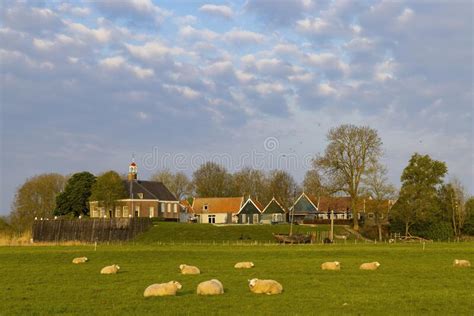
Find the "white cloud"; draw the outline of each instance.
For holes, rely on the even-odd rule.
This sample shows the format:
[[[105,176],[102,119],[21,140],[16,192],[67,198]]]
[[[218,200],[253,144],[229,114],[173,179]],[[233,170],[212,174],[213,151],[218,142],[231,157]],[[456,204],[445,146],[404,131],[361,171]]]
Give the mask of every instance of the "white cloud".
[[[397,17],[397,19],[399,23],[404,24],[412,20],[414,16],[415,15],[413,10],[409,8],[405,8],[401,14]]]
[[[46,40],[34,38],[33,41],[34,46],[38,49],[41,50],[45,50],[45,51],[49,50],[54,46],[54,42]]]
[[[229,6],[221,5],[205,4],[199,8],[199,11],[212,15],[228,18],[232,18],[234,14],[232,10]]]
[[[137,118],[141,120],[146,120],[150,118],[150,115],[144,112],[140,111],[136,113]]]
[[[245,44],[257,44],[262,42],[265,40],[265,36],[259,33],[254,32],[246,30],[238,29],[235,28],[230,31],[224,34],[224,39],[227,41],[236,45]]]
[[[163,58],[169,56],[182,55],[186,53],[185,49],[178,47],[167,47],[164,43],[156,41],[148,42],[142,45],[138,45],[126,44],[125,45],[128,51],[134,56],[138,58],[146,60],[151,61],[158,58],[158,59]]]
[[[100,65],[106,68],[114,70],[120,69],[124,69],[128,71],[133,73],[137,78],[141,79],[145,79],[154,76],[154,70],[140,67],[135,65],[131,65],[127,63],[125,59],[121,56],[114,56],[116,57],[111,57],[103,59],[99,62]]]
[[[381,82],[395,78],[394,72],[396,71],[397,64],[395,63],[393,59],[387,59],[382,62],[375,65],[374,75],[374,79]]]
[[[199,39],[208,41],[212,41],[218,37],[218,33],[211,31],[207,29],[196,29],[189,25],[185,25],[187,26],[182,27],[179,31],[180,36],[194,40]]]
[[[107,29],[103,28],[93,29],[86,26],[80,23],[70,22],[72,21],[65,21],[70,31],[77,36],[89,39],[92,39],[101,43],[107,43],[111,38],[111,31]]]
[[[195,90],[187,86],[164,84],[163,87],[167,90],[172,93],[176,92],[183,96],[187,99],[193,100],[198,98],[201,94]]]

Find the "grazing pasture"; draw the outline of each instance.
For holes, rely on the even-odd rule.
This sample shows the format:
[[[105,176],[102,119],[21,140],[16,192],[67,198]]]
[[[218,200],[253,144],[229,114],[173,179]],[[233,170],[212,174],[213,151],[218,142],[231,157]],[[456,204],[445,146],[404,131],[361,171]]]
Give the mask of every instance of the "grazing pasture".
[[[158,314],[201,315],[205,314],[274,315],[344,314],[365,315],[400,314],[472,315],[474,311],[474,268],[452,268],[453,259],[467,259],[474,262],[474,245],[470,243],[429,243],[423,251],[421,244],[380,244],[292,245],[155,245],[138,243],[134,245],[99,245],[94,252],[94,246],[62,246],[0,247],[0,315],[28,315],[75,314],[92,315],[115,314],[131,315]],[[250,293],[247,280],[252,278],[273,279],[281,283],[284,289],[283,294],[270,296]],[[145,287],[155,283],[162,283],[175,280],[183,285],[177,296],[143,298]],[[221,280],[225,291],[223,295],[208,297],[196,296],[196,288],[199,283],[214,278]],[[201,275],[181,275],[178,266],[183,263],[198,266],[201,270]],[[341,271],[321,271],[320,264],[326,261],[341,261]],[[121,268],[117,275],[100,275],[101,267],[117,263]],[[382,263],[377,271],[360,271],[360,263],[376,261]],[[234,264],[240,261],[253,261],[256,266],[251,269],[235,269]],[[90,262],[79,265],[71,264],[72,258],[87,256]]]

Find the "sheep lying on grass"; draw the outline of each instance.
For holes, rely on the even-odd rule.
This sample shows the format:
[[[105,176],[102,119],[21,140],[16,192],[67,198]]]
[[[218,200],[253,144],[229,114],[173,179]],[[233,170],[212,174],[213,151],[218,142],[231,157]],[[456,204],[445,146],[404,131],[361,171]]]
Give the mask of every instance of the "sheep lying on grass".
[[[88,261],[88,258],[86,257],[76,257],[78,258],[74,258],[72,262],[74,264],[79,264],[84,263]]]
[[[282,285],[278,282],[274,280],[260,280],[256,278],[252,279],[247,281],[249,281],[249,287],[251,292],[258,294],[268,294],[266,295],[280,294],[282,293],[283,289]]]
[[[380,263],[378,262],[371,262],[369,263],[365,263],[361,264],[360,269],[361,270],[377,270],[380,265]]]
[[[183,287],[182,286],[179,282],[175,281],[170,281],[170,282],[158,284],[153,284],[147,287],[144,292],[144,297],[161,296],[175,296],[177,291],[181,289]]]
[[[332,262],[326,262],[322,264],[321,265],[321,269],[324,270],[340,270],[340,262],[336,261]]]
[[[222,284],[219,280],[215,279],[210,280],[202,282],[197,286],[197,294],[200,295],[219,295],[224,293],[224,289]]]
[[[184,264],[181,264],[179,267],[183,275],[195,275],[200,274],[200,270],[196,266],[192,266]]]
[[[239,262],[235,264],[234,268],[246,269],[254,267],[254,263],[252,262]]]
[[[463,260],[455,259],[453,263],[453,267],[471,267],[471,263],[467,260]]]
[[[114,264],[114,265],[104,267],[101,271],[100,273],[103,274],[115,274],[119,271],[120,267],[118,265]]]

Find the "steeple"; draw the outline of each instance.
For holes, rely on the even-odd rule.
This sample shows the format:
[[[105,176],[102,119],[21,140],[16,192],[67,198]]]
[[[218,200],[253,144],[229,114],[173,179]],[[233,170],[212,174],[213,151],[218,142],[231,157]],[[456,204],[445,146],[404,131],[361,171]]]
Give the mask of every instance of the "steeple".
[[[132,158],[132,162],[130,163],[129,168],[128,177],[127,177],[129,181],[137,180],[137,166],[135,162],[134,155]]]

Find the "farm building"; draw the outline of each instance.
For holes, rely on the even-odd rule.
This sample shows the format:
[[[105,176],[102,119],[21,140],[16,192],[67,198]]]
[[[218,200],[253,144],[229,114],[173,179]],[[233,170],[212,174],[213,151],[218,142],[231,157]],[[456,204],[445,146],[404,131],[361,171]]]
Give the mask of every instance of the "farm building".
[[[261,220],[259,221],[263,224],[268,224],[272,223],[273,224],[286,222],[286,212],[284,207],[278,201],[274,196],[272,199],[266,206],[262,211],[261,216]]]
[[[315,219],[318,213],[317,203],[317,199],[303,192],[294,203],[290,210],[288,216],[290,217],[289,220],[292,220],[291,218],[292,216],[294,221],[312,220]]]
[[[262,205],[256,200],[249,197],[245,203],[242,206],[237,214],[238,218],[238,223],[241,224],[257,224],[261,221],[260,220],[261,213],[263,209]]]
[[[210,223],[215,224],[234,223],[238,223],[238,214],[244,202],[244,197],[215,197],[213,198],[194,198],[192,206],[194,218],[195,216],[198,223]]]
[[[160,218],[171,221],[179,221],[181,213],[185,211],[171,192],[166,187],[163,183],[159,182],[138,180],[137,173],[137,166],[135,162],[132,162],[129,167],[128,179],[123,181],[124,188],[128,195],[128,198],[118,200],[114,209],[110,209],[106,210],[99,201],[90,201],[91,218],[110,218],[115,217],[119,218],[140,217]]]

